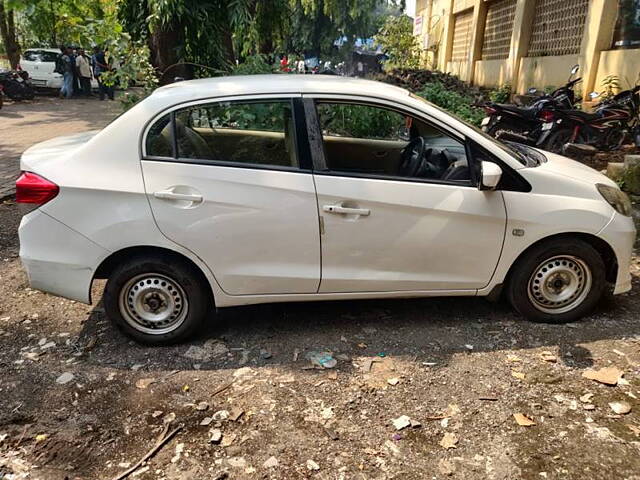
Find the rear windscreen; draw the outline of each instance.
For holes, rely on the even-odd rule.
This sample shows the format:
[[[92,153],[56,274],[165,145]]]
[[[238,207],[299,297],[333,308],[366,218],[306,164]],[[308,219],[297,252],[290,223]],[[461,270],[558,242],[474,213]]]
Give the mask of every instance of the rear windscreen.
[[[23,56],[26,61],[47,62],[55,62],[58,54],[54,52],[34,50],[24,52]]]

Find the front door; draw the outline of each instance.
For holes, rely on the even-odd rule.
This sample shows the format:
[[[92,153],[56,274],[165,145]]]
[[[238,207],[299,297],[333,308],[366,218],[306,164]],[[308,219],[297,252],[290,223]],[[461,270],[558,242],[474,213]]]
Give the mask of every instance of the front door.
[[[158,120],[148,131],[142,165],[146,190],[156,222],[165,236],[186,248],[205,261],[223,290],[230,295],[280,294],[289,293],[316,293],[320,282],[320,248],[316,196],[311,170],[300,163],[296,144],[292,100],[288,98],[201,103],[178,110]]]
[[[474,184],[472,163],[463,140],[445,132],[424,121],[379,105],[319,100],[316,105],[324,146],[318,153],[323,156],[324,170],[315,172],[318,207],[324,228],[321,238],[322,254],[322,276],[320,292],[360,292],[474,290],[487,285],[497,264],[502,246],[506,223],[505,208],[501,192],[479,191]]]

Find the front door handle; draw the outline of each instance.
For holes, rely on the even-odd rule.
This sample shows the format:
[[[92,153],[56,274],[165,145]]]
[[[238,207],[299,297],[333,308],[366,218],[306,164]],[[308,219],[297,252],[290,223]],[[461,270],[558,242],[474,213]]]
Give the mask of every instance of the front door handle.
[[[194,202],[201,202],[203,198],[202,195],[196,194],[184,194],[175,192],[171,190],[166,190],[162,191],[154,192],[153,194],[155,198],[171,200],[187,201]]]
[[[369,209],[345,207],[339,204],[337,205],[324,205],[323,210],[324,212],[340,214],[353,215],[368,216],[371,214]]]

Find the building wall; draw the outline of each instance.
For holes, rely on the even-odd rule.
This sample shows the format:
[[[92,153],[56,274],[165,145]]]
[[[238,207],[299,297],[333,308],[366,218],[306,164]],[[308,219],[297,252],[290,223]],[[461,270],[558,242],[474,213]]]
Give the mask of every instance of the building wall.
[[[623,89],[634,84],[640,70],[640,48],[621,50],[611,50],[618,11],[618,0],[416,0],[416,15],[422,16],[424,28],[421,33],[421,44],[424,49],[425,66],[449,72],[475,84],[486,86],[495,86],[511,83],[518,94],[531,87],[541,88],[565,84],[572,65],[580,64],[579,76],[584,78],[579,88],[584,98],[593,90],[601,90],[601,82],[607,75],[618,75]]]

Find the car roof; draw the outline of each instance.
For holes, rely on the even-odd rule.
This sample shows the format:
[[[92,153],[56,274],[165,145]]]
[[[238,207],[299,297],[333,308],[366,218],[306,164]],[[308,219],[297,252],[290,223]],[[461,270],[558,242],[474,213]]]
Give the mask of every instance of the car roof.
[[[42,51],[56,53],[61,53],[61,50],[58,48],[38,47],[34,47],[32,48],[28,48],[24,49],[24,52],[35,51]]]
[[[156,89],[151,97],[159,102],[166,102],[166,106],[173,104],[210,97],[255,94],[284,94],[288,93],[307,94],[319,93],[324,94],[334,94],[367,95],[394,100],[406,101],[409,92],[398,87],[380,82],[349,77],[325,75],[279,74],[229,76],[183,81],[178,82]]]

